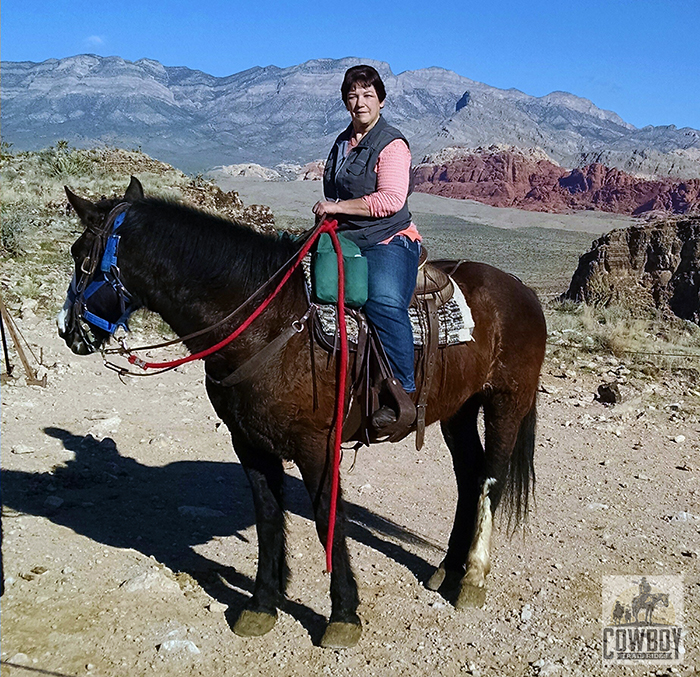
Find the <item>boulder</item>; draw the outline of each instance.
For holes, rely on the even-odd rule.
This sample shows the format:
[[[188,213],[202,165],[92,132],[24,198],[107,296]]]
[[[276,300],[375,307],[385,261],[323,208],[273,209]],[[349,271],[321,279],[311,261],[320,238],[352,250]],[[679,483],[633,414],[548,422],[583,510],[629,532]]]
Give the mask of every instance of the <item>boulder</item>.
[[[580,257],[578,267],[565,294],[560,298],[596,305],[622,304],[642,309],[653,308],[671,312],[681,318],[700,324],[700,216],[662,220],[649,224],[611,231],[593,242],[590,251]]]

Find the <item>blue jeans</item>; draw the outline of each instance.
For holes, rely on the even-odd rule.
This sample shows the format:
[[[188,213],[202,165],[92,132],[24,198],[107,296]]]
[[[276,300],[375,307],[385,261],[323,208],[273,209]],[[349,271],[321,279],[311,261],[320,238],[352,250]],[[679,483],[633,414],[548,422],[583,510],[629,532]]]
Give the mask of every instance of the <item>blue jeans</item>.
[[[406,392],[415,392],[413,335],[408,314],[408,309],[415,286],[420,252],[420,242],[414,242],[402,235],[397,235],[387,244],[378,244],[363,249],[362,253],[368,260],[368,300],[364,307],[365,313],[377,331],[395,376],[401,384]]]

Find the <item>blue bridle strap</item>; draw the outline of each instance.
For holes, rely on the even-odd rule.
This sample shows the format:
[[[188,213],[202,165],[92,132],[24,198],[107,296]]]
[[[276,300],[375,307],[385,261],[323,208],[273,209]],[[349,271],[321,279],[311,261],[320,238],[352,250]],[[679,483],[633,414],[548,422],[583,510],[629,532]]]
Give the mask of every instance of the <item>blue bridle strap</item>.
[[[81,307],[83,320],[111,334],[115,332],[120,326],[128,330],[127,321],[134,309],[127,307],[132,298],[119,278],[119,269],[117,263],[117,259],[120,236],[115,233],[124,221],[126,212],[122,211],[117,216],[112,224],[111,233],[106,242],[105,249],[100,263],[101,279],[90,282],[82,295]],[[105,285],[112,287],[119,301],[122,314],[115,324],[88,310],[87,303],[89,298]]]
[[[111,271],[113,267],[117,267],[117,255],[120,236],[115,234],[117,230],[122,224],[125,217],[125,212],[121,212],[116,218],[113,224],[112,233],[107,240],[104,253],[101,262],[100,268],[102,272],[107,273]]]

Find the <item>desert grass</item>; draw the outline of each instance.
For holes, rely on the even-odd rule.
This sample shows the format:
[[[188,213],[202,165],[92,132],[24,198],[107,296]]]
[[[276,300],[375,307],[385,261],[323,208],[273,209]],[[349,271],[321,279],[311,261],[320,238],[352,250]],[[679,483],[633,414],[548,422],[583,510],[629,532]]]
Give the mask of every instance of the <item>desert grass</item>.
[[[137,175],[147,185],[150,194],[173,199],[183,199],[186,189],[198,181],[169,166],[152,159],[140,152],[110,148],[79,150],[59,141],[55,146],[36,152],[14,153],[6,143],[0,150],[0,264],[2,268],[2,294],[9,306],[17,311],[28,302],[39,312],[51,317],[61,307],[73,268],[69,247],[83,229],[74,212],[68,210],[64,186],[91,200],[123,194],[131,174]],[[145,314],[134,319],[134,326],[146,330],[160,331],[164,326],[159,318]]]
[[[700,326],[671,315],[652,311],[641,312],[631,305],[618,304],[604,307],[566,301],[550,303],[546,310],[548,329],[548,355],[555,360],[584,360],[591,357],[612,356],[625,365],[638,376],[652,378],[667,373],[678,373],[690,378],[691,382],[700,383]]]

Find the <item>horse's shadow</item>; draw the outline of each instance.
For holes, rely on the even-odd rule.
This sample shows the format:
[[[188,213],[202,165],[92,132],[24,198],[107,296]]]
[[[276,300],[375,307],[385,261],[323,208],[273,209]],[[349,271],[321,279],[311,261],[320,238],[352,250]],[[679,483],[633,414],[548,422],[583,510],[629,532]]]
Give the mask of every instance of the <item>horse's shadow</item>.
[[[189,573],[211,596],[229,606],[227,619],[232,625],[252,593],[253,580],[232,566],[213,561],[198,553],[193,547],[217,537],[237,537],[247,542],[246,530],[255,523],[252,499],[245,473],[240,464],[205,461],[181,461],[158,467],[145,465],[121,454],[111,437],[98,442],[91,435],[81,436],[59,428],[46,428],[44,433],[59,440],[76,456],[50,473],[28,473],[2,469],[2,497],[4,505],[23,513],[41,515],[97,542],[121,548],[131,548],[154,558],[173,570]],[[428,576],[431,568],[426,560],[393,541],[405,543],[423,540],[411,531],[356,504],[346,503],[350,537],[377,550],[407,568],[421,581]],[[305,626],[315,644],[320,641],[327,620],[308,607],[287,599],[283,608]],[[285,487],[285,504],[288,510],[312,520],[313,516],[309,498],[303,483],[295,477],[287,476]],[[64,501],[57,510],[47,498],[55,493]],[[424,540],[420,545],[435,548]]]

